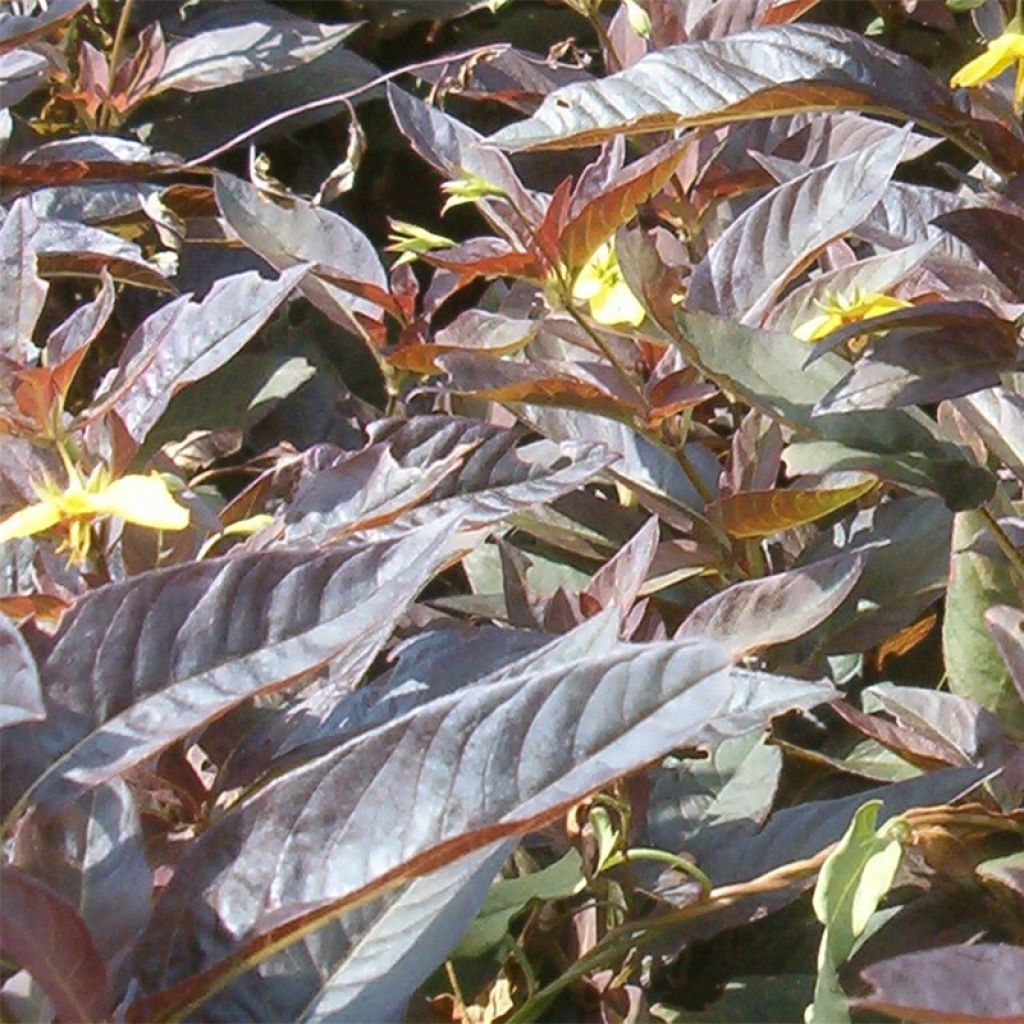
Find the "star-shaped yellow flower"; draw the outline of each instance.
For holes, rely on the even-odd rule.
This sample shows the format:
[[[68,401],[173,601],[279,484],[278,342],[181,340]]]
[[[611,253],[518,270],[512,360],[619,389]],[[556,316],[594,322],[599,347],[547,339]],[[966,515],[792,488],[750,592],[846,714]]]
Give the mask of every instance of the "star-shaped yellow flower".
[[[578,302],[588,301],[592,318],[602,325],[611,326],[626,324],[636,327],[643,322],[646,312],[625,281],[619,265],[613,244],[609,241],[602,244],[591,256],[575,278],[572,290],[572,298]]]
[[[821,312],[802,322],[793,332],[797,338],[809,342],[820,340],[843,326],[889,313],[911,306],[911,302],[881,293],[863,293],[857,288],[848,297],[842,295],[828,296],[816,303]]]
[[[994,79],[1016,63],[1017,67],[1014,97],[1014,107],[1019,113],[1024,107],[1024,32],[1009,30],[988,43],[986,50],[955,73],[950,80],[950,85],[956,87],[961,86],[972,87]]]
[[[128,475],[113,481],[105,467],[98,467],[84,480],[78,471],[68,462],[68,485],[62,488],[49,478],[34,488],[40,501],[16,512],[0,523],[0,543],[54,529],[60,529],[65,537],[59,550],[69,551],[69,562],[82,565],[88,557],[92,522],[99,517],[116,516],[128,522],[159,530],[180,531],[189,524],[189,511],[174,500],[160,475]]]

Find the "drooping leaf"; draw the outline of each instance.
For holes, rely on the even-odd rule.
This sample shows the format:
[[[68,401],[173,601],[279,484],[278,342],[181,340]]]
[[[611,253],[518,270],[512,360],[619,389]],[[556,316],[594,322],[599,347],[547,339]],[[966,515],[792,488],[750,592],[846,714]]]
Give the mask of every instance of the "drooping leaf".
[[[0,687],[0,728],[20,722],[44,719],[46,712],[40,683],[34,657],[20,633],[6,616],[0,615],[0,661],[5,669]]]
[[[979,207],[946,213],[932,221],[936,226],[951,233],[971,247],[981,260],[1019,300],[1024,300],[1024,218],[1003,210]]]
[[[824,167],[813,169],[777,188],[749,208],[729,226],[694,270],[687,294],[686,307],[756,324],[763,319],[772,301],[788,281],[819,249],[853,229],[878,202],[903,154],[907,134],[894,136]]]
[[[986,625],[986,613],[996,605],[1019,606],[1019,585],[1002,553],[982,544],[990,529],[981,514],[976,512],[960,512],[954,521],[950,573],[942,635],[945,665],[949,689],[955,694],[970,698],[994,713],[1012,730],[1024,731],[1024,703]]]
[[[864,565],[859,557],[843,555],[775,575],[735,584],[699,605],[684,622],[676,634],[677,638],[699,635],[715,637],[738,657],[760,648],[768,647],[794,639],[823,622],[844,602],[858,582]]]
[[[227,223],[242,241],[281,272],[303,263],[318,264],[356,280],[387,290],[387,278],[376,251],[362,232],[339,215],[301,201],[295,201],[288,210],[261,195],[252,185],[224,174],[217,176],[215,184],[217,203]],[[319,278],[313,273],[301,282],[301,292],[328,317],[357,332],[359,328],[353,317],[362,314],[376,320],[382,319],[381,306]]]
[[[230,9],[207,11],[188,26],[194,31],[190,37],[169,47],[163,68],[151,91],[152,95],[168,89],[198,92],[287,71],[317,58],[336,46],[356,29],[353,24],[320,25],[268,4],[241,6],[237,12]]]
[[[58,633],[36,654],[46,686],[47,721],[13,726],[6,732],[3,795],[8,810],[15,801],[58,807],[83,789],[106,781],[255,694],[279,688],[331,660],[345,665],[354,686],[406,605],[453,553],[447,542],[453,523],[444,520],[403,541],[321,552],[265,552],[243,557],[212,560],[144,574],[88,593],[63,619]]]
[[[532,117],[501,130],[489,140],[505,149],[560,148],[595,144],[614,134],[660,131],[691,125],[704,125],[804,111],[839,109],[866,109],[918,122],[956,137],[965,117],[954,105],[951,92],[913,60],[891,52],[848,30],[816,25],[772,27],[674,47],[651,54],[624,71],[597,81],[568,85],[547,97]],[[1020,158],[1021,147],[1010,140],[1000,157],[1015,166]],[[1009,134],[992,127],[1001,144]]]
[[[868,966],[860,974],[873,991],[857,1002],[857,1006],[904,1020],[924,1024],[1011,1024],[1024,1018],[1024,949],[1014,945],[984,942],[940,947],[902,955]]]
[[[141,443],[179,390],[222,367],[254,336],[305,275],[307,268],[300,266],[283,272],[276,280],[268,281],[252,271],[219,280],[201,302],[190,302],[187,296],[164,306],[142,323],[129,340],[119,368],[105,388],[106,393],[87,414],[90,418],[112,409],[118,413],[132,437]]]
[[[440,699],[360,739],[321,754],[278,779],[212,829],[193,847],[192,867],[177,873],[157,911],[145,949],[162,964],[168,940],[174,946],[196,927],[208,932],[208,908],[215,908],[221,939],[200,974],[182,978],[183,961],[173,956],[172,975],[149,959],[148,982],[172,986],[136,1004],[133,1015],[146,1017],[203,1001],[243,964],[249,966],[341,913],[349,904],[403,878],[413,877],[504,836],[516,835],[558,815],[570,803],[636,765],[683,743],[700,743],[710,730],[741,730],[780,707],[817,701],[829,690],[817,684],[792,683],[752,689],[749,675],[729,667],[722,649],[708,642],[632,646],[549,671],[543,669]],[[268,878],[262,866],[273,849],[290,851],[277,878]],[[372,859],[333,856],[330,850],[369,850],[357,836],[374,835]],[[254,933],[252,928],[273,904],[283,910]],[[243,901],[232,897],[239,883],[249,893]],[[431,779],[447,780],[439,789]]]
[[[1018,362],[1017,341],[1002,330],[976,330],[966,336],[961,328],[941,329],[916,332],[894,332],[871,345],[846,377],[818,402],[816,410],[822,413],[839,413],[862,409],[895,408],[932,403],[972,393],[998,384],[1001,373],[1011,370]]]
[[[114,1005],[106,964],[97,951],[87,927],[73,906],[49,887],[17,868],[4,864],[0,866],[0,925],[0,950],[3,956],[28,971],[44,990],[53,1008],[55,1019],[63,1024],[84,1024],[110,1018]]]

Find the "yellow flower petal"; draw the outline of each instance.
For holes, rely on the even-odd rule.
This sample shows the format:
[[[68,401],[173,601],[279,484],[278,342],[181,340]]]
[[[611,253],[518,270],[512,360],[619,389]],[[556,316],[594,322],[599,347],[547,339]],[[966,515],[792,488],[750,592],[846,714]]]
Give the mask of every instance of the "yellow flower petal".
[[[185,529],[189,522],[189,511],[175,501],[161,477],[155,473],[149,476],[129,475],[116,480],[93,497],[93,510],[95,514],[114,515],[128,522],[154,529],[174,531]]]
[[[803,341],[810,342],[822,339],[842,325],[842,318],[836,313],[822,312],[801,323],[793,332],[794,336]]]
[[[25,537],[49,530],[61,520],[60,509],[51,501],[43,501],[19,510],[0,523],[0,544],[12,539]]]
[[[609,273],[618,268],[616,263],[613,269],[612,260],[612,254],[608,243],[604,243],[593,253],[579,272],[573,284],[572,297],[579,302],[588,301],[598,295],[605,286],[605,280]]]
[[[645,310],[624,280],[614,248],[610,242],[604,242],[591,256],[578,274],[573,284],[572,296],[575,301],[589,303],[591,314],[597,322],[607,326],[626,324],[637,327],[646,317]]]
[[[622,278],[615,283],[604,289],[590,301],[591,314],[598,323],[608,326],[627,324],[635,327],[642,323],[646,315],[645,310]]]
[[[1014,61],[1024,59],[1024,33],[1005,33],[989,43],[985,51],[954,74],[950,80],[950,86],[976,86],[996,77],[1012,65]]]

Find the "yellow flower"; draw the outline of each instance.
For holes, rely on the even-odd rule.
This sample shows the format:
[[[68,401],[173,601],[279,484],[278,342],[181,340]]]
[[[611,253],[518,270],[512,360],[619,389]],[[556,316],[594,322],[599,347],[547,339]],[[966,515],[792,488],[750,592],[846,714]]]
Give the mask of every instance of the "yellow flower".
[[[910,302],[880,293],[863,293],[856,287],[849,297],[841,295],[829,296],[816,303],[822,312],[799,324],[792,334],[803,341],[812,342],[822,339],[841,327],[896,311],[911,306]]]
[[[953,75],[949,85],[972,87],[996,78],[1016,62],[1017,68],[1014,98],[1014,107],[1019,113],[1024,107],[1024,31],[1007,31],[987,44],[986,50],[979,56],[968,63]]]
[[[608,326],[623,324],[638,326],[645,318],[645,310],[624,280],[612,242],[604,242],[594,253],[578,273],[572,288],[572,298],[579,302],[588,301],[592,318],[599,323]]]
[[[59,550],[68,550],[70,563],[81,564],[88,558],[91,524],[95,518],[116,516],[126,521],[154,529],[176,531],[184,529],[189,524],[189,511],[174,500],[159,474],[126,476],[112,481],[105,467],[97,467],[85,481],[72,465],[67,464],[69,483],[64,489],[49,479],[34,488],[40,500],[0,521],[0,543],[40,533],[58,527],[64,532],[65,538]]]

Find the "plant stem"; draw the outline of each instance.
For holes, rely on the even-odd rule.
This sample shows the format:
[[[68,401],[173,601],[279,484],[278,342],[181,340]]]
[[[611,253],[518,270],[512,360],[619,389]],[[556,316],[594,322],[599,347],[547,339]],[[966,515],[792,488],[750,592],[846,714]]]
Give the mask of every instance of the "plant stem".
[[[605,72],[611,74],[622,70],[622,64],[615,49],[598,9],[594,9],[588,18],[597,36],[605,56]]]
[[[768,872],[748,882],[713,889],[704,900],[635,924],[623,925],[611,931],[586,954],[574,963],[559,977],[526,1001],[504,1024],[521,1024],[536,1020],[546,1007],[570,984],[592,971],[613,963],[645,941],[678,925],[728,907],[747,897],[780,890],[817,874],[833,848],[832,844],[812,857],[791,863]]]
[[[112,83],[120,60],[135,0],[123,0],[123,4],[119,18],[108,62],[108,85]],[[104,130],[108,127],[110,118],[110,109],[108,105],[104,104],[99,113],[99,129]]]

